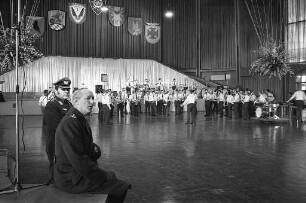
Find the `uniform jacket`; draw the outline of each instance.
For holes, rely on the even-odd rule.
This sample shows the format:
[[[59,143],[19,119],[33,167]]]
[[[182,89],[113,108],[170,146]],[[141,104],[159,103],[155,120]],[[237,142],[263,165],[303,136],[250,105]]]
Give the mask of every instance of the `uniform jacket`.
[[[47,127],[47,135],[50,136],[55,136],[56,129],[61,120],[66,114],[71,107],[72,105],[68,100],[64,101],[61,101],[59,98],[55,97],[54,100],[48,102],[45,109],[44,115]]]
[[[95,152],[91,129],[84,116],[76,108],[71,108],[67,114],[60,123],[57,129],[55,139],[55,149],[56,161],[54,171],[54,182],[55,186],[67,192],[76,193],[85,192],[104,184],[106,181],[106,176],[107,172],[99,168],[96,160],[97,158]]]

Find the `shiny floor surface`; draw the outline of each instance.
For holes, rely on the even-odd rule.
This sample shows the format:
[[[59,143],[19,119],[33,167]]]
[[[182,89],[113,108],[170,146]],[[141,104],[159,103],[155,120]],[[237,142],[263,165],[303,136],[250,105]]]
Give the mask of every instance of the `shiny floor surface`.
[[[133,189],[129,191],[126,202],[144,203],[149,202],[185,203],[194,202],[287,202],[301,203],[306,201],[306,124],[299,126],[294,123],[273,124],[263,123],[257,120],[233,120],[217,117],[205,117],[200,111],[197,116],[195,125],[185,125],[186,114],[177,116],[160,116],[152,117],[141,114],[137,118],[129,115],[123,118],[113,118],[112,125],[101,126],[97,119],[97,115],[93,115],[89,121],[92,128],[94,140],[102,149],[102,158],[98,161],[101,168],[115,171],[118,177],[127,181],[133,185]],[[47,158],[44,151],[44,138],[41,134],[41,116],[24,116],[20,132],[25,144],[25,152],[21,141],[20,149],[23,154],[20,163],[20,176],[21,184],[35,184],[47,182],[48,167]],[[0,148],[8,149],[11,153],[15,154],[15,116],[0,116]]]

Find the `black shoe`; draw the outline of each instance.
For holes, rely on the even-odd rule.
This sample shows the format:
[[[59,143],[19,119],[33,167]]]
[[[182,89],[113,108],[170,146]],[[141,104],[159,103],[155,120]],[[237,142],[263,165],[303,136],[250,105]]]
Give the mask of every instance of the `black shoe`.
[[[189,124],[194,125],[196,124],[192,122],[192,123]]]
[[[187,122],[184,124],[189,124],[189,122]]]

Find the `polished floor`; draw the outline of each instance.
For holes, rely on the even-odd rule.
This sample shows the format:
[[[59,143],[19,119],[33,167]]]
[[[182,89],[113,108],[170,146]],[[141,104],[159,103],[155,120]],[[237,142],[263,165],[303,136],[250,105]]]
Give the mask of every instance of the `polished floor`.
[[[152,117],[141,114],[137,118],[129,115],[123,118],[113,118],[113,125],[99,125],[97,115],[93,115],[90,119],[94,140],[102,149],[102,158],[98,161],[101,168],[115,171],[118,177],[131,183],[134,187],[128,194],[126,202],[136,203],[159,202],[175,203],[212,202],[280,202],[293,203],[306,202],[306,124],[299,126],[295,123],[272,124],[262,123],[257,120],[238,120],[216,117],[204,117],[203,112],[198,112],[195,125],[185,125],[186,114],[177,116],[173,114],[169,116],[160,116]],[[35,184],[47,182],[47,158],[44,151],[44,138],[41,134],[41,116],[25,116],[20,130],[25,144],[25,148],[20,144],[22,156],[20,163],[20,174],[21,184]],[[8,149],[11,153],[15,153],[15,116],[0,116],[0,149]]]

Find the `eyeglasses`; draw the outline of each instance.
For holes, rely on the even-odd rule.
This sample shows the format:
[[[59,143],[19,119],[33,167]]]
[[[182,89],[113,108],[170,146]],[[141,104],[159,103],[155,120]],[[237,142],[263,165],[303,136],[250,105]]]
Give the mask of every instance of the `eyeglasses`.
[[[64,91],[70,91],[71,88],[61,88],[63,87],[59,88]]]

